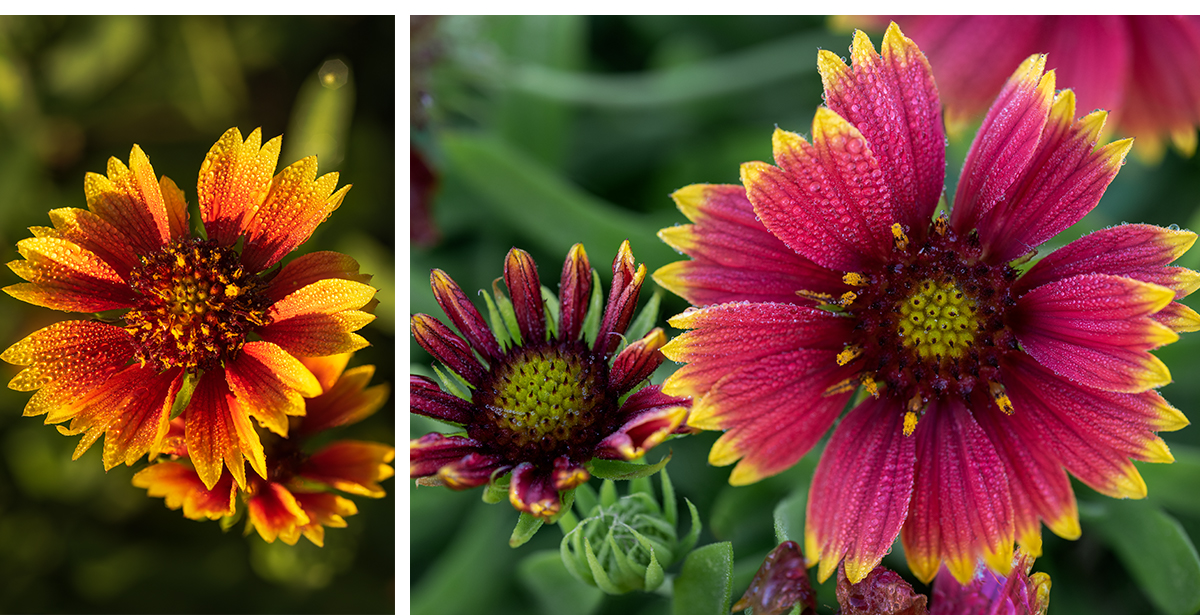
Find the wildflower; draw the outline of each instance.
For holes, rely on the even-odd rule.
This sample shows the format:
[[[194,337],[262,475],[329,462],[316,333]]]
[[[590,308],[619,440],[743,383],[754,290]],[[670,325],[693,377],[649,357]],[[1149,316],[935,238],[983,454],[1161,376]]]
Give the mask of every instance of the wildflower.
[[[337,440],[309,453],[306,442],[329,429],[355,423],[375,413],[389,397],[387,384],[365,388],[375,371],[371,364],[345,370],[350,354],[332,356],[302,359],[303,364],[315,374],[323,391],[319,396],[306,400],[306,415],[289,417],[290,437],[286,440],[268,431],[264,436],[267,477],[251,475],[245,488],[240,490],[228,470],[211,489],[204,484],[191,460],[183,433],[184,427],[180,418],[172,421],[163,451],[173,459],[154,464],[136,473],[132,480],[135,487],[146,488],[151,497],[164,497],[167,507],[176,510],[182,508],[186,518],[236,520],[238,495],[247,510],[247,533],[253,527],[267,543],[278,538],[292,546],[302,534],[319,547],[323,545],[325,527],[346,527],[345,517],[357,514],[355,502],[335,492],[378,498],[387,495],[379,483],[395,474],[390,464],[396,451],[388,444],[353,440]]]
[[[601,310],[600,283],[580,244],[571,248],[563,266],[558,300],[540,284],[535,263],[526,252],[513,248],[505,261],[504,276],[511,300],[495,289],[495,303],[486,293],[492,329],[454,281],[441,270],[432,270],[431,284],[438,303],[463,337],[425,313],[412,316],[413,337],[453,374],[442,379],[445,390],[426,377],[411,375],[411,411],[466,428],[465,435],[428,434],[411,442],[411,477],[429,477],[456,490],[484,485],[510,472],[509,500],[515,508],[539,518],[552,518],[562,509],[559,493],[575,488],[591,476],[585,464],[594,458],[635,460],[677,430],[685,420],[689,401],[662,394],[658,386],[639,387],[662,361],[663,331],[655,328],[617,352],[632,318],[646,270],[644,264],[635,268],[628,242],[623,242],[613,263],[613,283],[605,309]]]
[[[895,17],[929,57],[946,107],[947,123],[954,125],[981,114],[1004,85],[1008,67],[1033,53],[1047,53],[1051,67],[1058,70],[1059,82],[1074,89],[1081,109],[1110,109],[1109,123],[1123,134],[1139,137],[1139,154],[1157,157],[1168,140],[1187,156],[1195,152],[1200,121],[1200,17],[1157,15],[1129,16],[978,16],[917,16]]]
[[[278,137],[261,146],[257,128],[245,141],[233,127],[210,150],[200,170],[197,189],[204,236],[192,237],[183,193],[165,176],[157,181],[147,155],[134,144],[128,166],[110,157],[106,176],[90,173],[84,178],[88,209],[62,208],[49,212],[54,228],[38,227],[16,246],[24,259],[8,266],[27,282],[3,289],[18,299],[56,310],[98,314],[91,319],[63,321],[37,331],[4,352],[0,359],[26,367],[8,385],[13,389],[36,392],[25,407],[25,416],[46,415],[46,424],[71,422],[59,432],[82,436],[73,457],[77,458],[105,434],[103,462],[106,469],[160,452],[171,418],[182,416],[187,449],[204,486],[214,488],[226,466],[239,487],[247,487],[244,459],[260,477],[268,476],[263,448],[250,417],[285,438],[289,417],[304,414],[304,398],[321,394],[319,383],[297,357],[352,352],[368,344],[354,332],[375,318],[362,310],[375,293],[353,259],[330,251],[306,254],[274,270],[340,204],[350,185],[335,191],[337,172],[316,177],[316,157],[303,158],[272,177],[282,141]]]
[[[815,113],[812,142],[779,129],[773,137],[776,167],[756,161],[742,166],[743,186],[689,186],[673,196],[694,224],[661,230],[663,240],[694,258],[659,269],[654,278],[698,306],[669,320],[687,331],[662,348],[666,357],[687,363],[664,383],[664,393],[695,396],[690,426],[724,431],[708,457],[715,466],[739,461],[730,483],[748,484],[792,466],[831,427],[860,385],[864,395],[838,424],[820,459],[810,492],[804,550],[824,581],[843,559],[851,583],[862,580],[901,535],[911,570],[928,583],[943,562],[962,584],[970,579],[980,558],[1002,574],[1011,566],[1014,539],[1035,556],[1041,549],[1040,522],[1067,539],[1080,535],[1076,502],[1065,469],[1096,490],[1113,497],[1145,497],[1146,486],[1130,460],[1169,462],[1174,458],[1155,432],[1180,429],[1188,420],[1153,390],[1171,380],[1166,366],[1148,351],[1200,327],[1200,315],[1175,301],[1200,287],[1200,275],[1168,265],[1196,241],[1194,233],[1145,225],[1122,225],[1093,233],[1055,251],[1022,273],[1037,247],[1093,209],[1130,149],[1130,139],[1096,147],[1106,114],[1101,110],[1075,120],[1072,92],[1055,93],[1055,72],[1044,72],[1045,56],[1031,56],[1015,71],[983,123],[965,162],[950,215],[932,218],[943,189],[945,149],[938,96],[927,61],[894,24],[884,36],[881,56],[862,32],[855,33],[851,67],[826,50],[818,58],[828,106]]]
[[[932,615],[998,615],[1004,613],[1031,615],[1044,615],[1048,612],[1051,581],[1049,575],[1043,572],[1030,574],[1034,559],[1030,554],[1018,552],[1014,557],[1011,573],[1003,577],[985,568],[980,568],[968,584],[962,585],[955,581],[950,575],[939,573],[934,583]]]
[[[752,608],[755,615],[780,615],[790,612],[794,605],[801,604],[801,615],[811,615],[816,610],[816,594],[809,579],[805,564],[805,559],[799,546],[794,541],[785,541],[770,552],[754,576],[746,592],[733,607],[734,612]]]

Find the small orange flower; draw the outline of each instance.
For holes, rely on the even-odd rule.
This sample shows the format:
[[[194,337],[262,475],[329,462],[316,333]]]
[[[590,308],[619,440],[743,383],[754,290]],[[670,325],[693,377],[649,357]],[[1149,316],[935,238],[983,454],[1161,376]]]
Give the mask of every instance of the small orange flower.
[[[375,371],[371,364],[344,370],[350,354],[302,360],[319,380],[324,393],[306,401],[307,415],[290,419],[290,440],[269,433],[264,436],[266,478],[250,475],[241,495],[248,515],[247,534],[253,527],[267,543],[279,538],[291,546],[303,535],[318,546],[323,546],[324,527],[346,527],[345,518],[358,513],[354,502],[331,490],[380,499],[387,494],[378,483],[393,476],[394,447],[381,443],[338,439],[309,455],[302,446],[312,436],[329,428],[355,423],[373,414],[385,403],[389,393],[387,384],[365,388]],[[237,486],[227,471],[210,490],[200,479],[196,467],[188,464],[189,453],[182,437],[183,425],[177,418],[172,424],[163,451],[175,459],[151,465],[133,476],[133,486],[146,488],[151,497],[164,497],[168,509],[182,509],[185,517],[196,520],[232,517],[235,513]]]
[[[225,466],[238,486],[247,487],[244,460],[262,477],[268,477],[263,444],[250,419],[286,438],[289,417],[305,414],[304,398],[321,394],[320,383],[298,358],[352,352],[368,344],[356,331],[375,318],[362,310],[376,293],[351,257],[331,252],[309,253],[275,269],[341,202],[350,185],[335,191],[337,172],[317,177],[316,157],[304,158],[273,175],[281,145],[279,136],[262,145],[258,128],[244,141],[237,128],[229,129],[210,150],[200,170],[197,189],[204,233],[192,236],[184,195],[168,177],[157,180],[147,155],[134,144],[128,166],[112,157],[105,176],[89,172],[84,180],[88,209],[64,208],[50,211],[53,227],[33,227],[34,236],[16,244],[23,259],[8,266],[27,282],[3,288],[10,296],[63,312],[108,313],[99,318],[63,321],[35,332],[0,355],[7,362],[26,367],[8,385],[15,390],[37,391],[25,408],[25,416],[46,415],[46,424],[71,422],[58,430],[67,435],[83,434],[73,457],[79,458],[103,433],[105,469],[162,451],[171,419],[179,415],[185,443],[200,480],[209,490],[217,487]],[[194,502],[194,511],[211,510]]]

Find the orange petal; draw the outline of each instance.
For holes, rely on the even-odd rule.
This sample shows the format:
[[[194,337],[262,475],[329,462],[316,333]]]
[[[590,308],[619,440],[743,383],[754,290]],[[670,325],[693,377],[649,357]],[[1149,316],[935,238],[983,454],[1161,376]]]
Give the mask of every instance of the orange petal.
[[[382,443],[348,440],[341,440],[332,443],[314,454],[302,467],[299,475],[310,480],[321,482],[348,493],[376,498],[383,497],[386,491],[377,483],[394,475],[394,470],[389,464],[395,457],[394,447]]]
[[[249,523],[256,529],[265,542],[271,543],[278,537],[287,544],[294,545],[298,540],[300,533],[300,527],[309,523],[309,518],[301,508],[292,493],[282,485],[272,482],[257,482],[255,494],[248,499],[247,506]]]
[[[345,186],[334,192],[339,175],[335,172],[316,178],[317,160],[313,155],[294,163],[279,172],[272,180],[269,192],[259,207],[252,212],[252,216],[242,222],[247,241],[241,259],[251,270],[261,271],[270,267],[307,240],[318,225],[339,206],[350,186]]]
[[[256,128],[243,143],[240,131],[235,127],[228,130],[209,151],[200,170],[197,187],[200,211],[208,237],[223,246],[229,246],[235,243],[242,232],[245,222],[263,202],[271,187],[271,177],[277,164],[282,138],[276,137],[261,147],[261,129]]]
[[[194,469],[178,462],[165,462],[152,465],[136,473],[132,480],[133,486],[147,489],[147,494],[151,497],[164,497],[166,506],[170,509],[176,510],[182,507],[184,516],[190,519],[219,519],[233,514],[235,510],[234,498],[236,491],[232,478],[228,473],[223,474],[220,481],[210,490],[206,488]]]
[[[5,292],[20,300],[51,309],[79,312],[95,312],[132,307],[136,300],[135,294],[111,266],[97,255],[66,239],[48,237],[26,238],[17,243],[18,252],[27,260],[10,262],[8,266],[16,274],[30,283],[4,287]]]

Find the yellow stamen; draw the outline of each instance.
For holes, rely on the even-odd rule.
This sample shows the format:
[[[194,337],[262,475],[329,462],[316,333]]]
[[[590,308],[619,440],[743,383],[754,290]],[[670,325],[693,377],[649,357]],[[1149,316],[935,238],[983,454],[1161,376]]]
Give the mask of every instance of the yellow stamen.
[[[843,275],[843,282],[848,285],[858,287],[867,286],[869,282],[868,278],[858,273],[850,272]]]
[[[903,230],[901,223],[894,223],[891,227],[891,229],[894,239],[895,246],[897,250],[902,251],[906,250],[909,241]]]
[[[857,294],[851,291],[846,291],[848,292],[842,294],[839,301],[839,305],[846,307],[850,306],[857,297]]]
[[[823,396],[829,396],[848,392],[854,389],[855,385],[851,379],[845,379],[829,387],[823,392]]]
[[[844,366],[860,356],[862,352],[861,346],[848,345],[837,356],[836,361],[839,366]]]
[[[872,397],[877,398],[879,397],[879,393],[877,384],[873,378],[873,374],[862,374],[861,380],[865,389]]]
[[[949,225],[948,220],[944,212],[937,217],[934,222],[934,227],[935,231],[938,235],[943,236],[947,233]]]
[[[919,416],[915,413],[910,411],[905,413],[904,418],[903,432],[905,436],[911,436],[914,431],[918,421]]]
[[[989,389],[998,407],[1007,415],[1013,414],[1014,410],[1013,404],[1007,395],[1002,384],[993,381],[989,383]]]
[[[817,302],[822,305],[827,305],[834,302],[832,294],[830,294],[804,290],[800,290],[795,293],[800,296]]]

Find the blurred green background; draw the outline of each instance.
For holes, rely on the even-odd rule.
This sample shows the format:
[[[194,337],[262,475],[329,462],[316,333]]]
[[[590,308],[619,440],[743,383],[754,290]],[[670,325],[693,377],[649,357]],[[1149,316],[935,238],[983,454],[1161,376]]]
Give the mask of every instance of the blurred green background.
[[[514,245],[533,253],[545,283],[553,289],[569,246],[582,241],[607,287],[611,262],[621,239],[630,239],[634,255],[652,271],[679,257],[655,237],[656,229],[686,221],[667,195],[691,183],[738,183],[741,162],[771,159],[771,132],[777,126],[807,135],[822,96],[816,61],[818,46],[847,56],[851,35],[831,32],[820,17],[505,17],[411,18],[410,122],[413,144],[437,181],[427,182],[413,162],[410,311],[441,316],[427,282],[431,267],[446,270],[469,294],[501,276],[504,254]],[[1078,541],[1065,541],[1044,530],[1044,555],[1033,568],[1052,575],[1052,614],[1192,613],[1200,608],[1200,564],[1190,536],[1200,536],[1200,430],[1189,428],[1164,435],[1178,461],[1172,466],[1139,465],[1151,493],[1143,502],[1110,500],[1075,482],[1084,533]],[[607,597],[546,565],[562,534],[550,526],[518,550],[506,544],[517,515],[507,504],[487,506],[479,493],[415,487],[410,483],[412,605],[414,614],[562,613],[546,583],[575,591],[570,612],[636,615],[672,612],[664,593]],[[674,456],[668,467],[679,494],[697,504],[705,525],[700,544],[731,540],[735,556],[733,598],[740,596],[767,552],[776,544],[775,519],[802,522],[805,488],[816,459],[815,452],[785,474],[748,487],[728,487],[728,469],[706,465],[714,433],[669,442]],[[1184,159],[1172,152],[1152,167],[1137,158],[1132,156],[1093,213],[1051,242],[1055,248],[1089,231],[1124,221],[1200,228],[1200,158]],[[1161,390],[1167,399],[1195,420],[1200,416],[1200,336],[1191,334],[1157,353],[1170,366],[1176,382]],[[974,129],[949,146],[947,194],[951,195]],[[431,359],[410,337],[411,371],[429,375]],[[415,415],[410,421],[410,437],[445,428]],[[662,303],[664,319],[687,306],[669,292]],[[883,563],[911,578],[898,547]],[[833,605],[832,582],[819,589],[822,604]],[[1197,268],[1200,248],[1176,263]],[[648,280],[643,298],[656,289]],[[675,367],[666,365],[654,382]]]
[[[394,382],[395,17],[209,17],[0,17],[0,249],[5,262],[19,259],[14,243],[29,235],[27,226],[49,226],[48,210],[60,207],[86,207],[83,191],[84,172],[103,172],[110,155],[126,161],[135,142],[149,155],[157,174],[170,176],[186,194],[195,221],[196,176],[207,151],[225,130],[236,125],[244,135],[261,126],[265,139],[284,134],[281,167],[310,154],[319,155],[320,172],[340,171],[340,183],[355,184],[341,207],[300,251],[337,250],[355,256],[380,292],[376,321],[360,332],[373,344],[351,362],[378,366],[374,382]],[[78,439],[63,437],[39,418],[22,418],[21,411],[30,394],[0,389],[0,612],[391,612],[395,609],[394,494],[379,500],[354,498],[360,510],[345,529],[329,529],[323,550],[303,539],[294,547],[241,536],[243,522],[223,535],[216,522],[193,522],[129,483],[137,468],[121,466],[104,475],[98,444],[76,463],[69,459]],[[40,327],[72,316],[0,297],[0,346],[7,347]],[[394,441],[394,403],[368,420],[339,431],[336,436],[388,442]],[[6,383],[17,370],[3,363],[0,376]],[[21,281],[5,268],[2,285]]]

